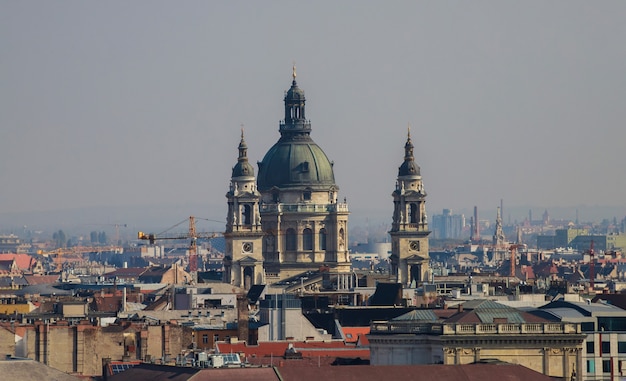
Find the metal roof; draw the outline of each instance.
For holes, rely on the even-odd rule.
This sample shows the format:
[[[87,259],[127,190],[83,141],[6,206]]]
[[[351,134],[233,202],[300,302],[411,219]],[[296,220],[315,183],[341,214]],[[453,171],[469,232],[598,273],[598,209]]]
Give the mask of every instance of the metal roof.
[[[433,322],[439,320],[435,314],[432,310],[414,310],[407,313],[392,319],[394,321],[424,321]]]

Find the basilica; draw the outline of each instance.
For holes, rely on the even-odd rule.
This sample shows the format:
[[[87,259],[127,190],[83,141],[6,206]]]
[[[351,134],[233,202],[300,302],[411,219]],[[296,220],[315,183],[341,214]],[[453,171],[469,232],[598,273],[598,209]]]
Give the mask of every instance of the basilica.
[[[345,198],[341,201],[333,170],[333,163],[311,137],[311,122],[306,119],[304,91],[298,88],[294,66],[291,86],[284,96],[284,118],[279,125],[280,137],[258,164],[258,177],[247,156],[247,146],[242,130],[237,162],[233,168],[229,189],[226,195],[228,206],[225,235],[226,249],[224,261],[224,282],[248,289],[253,285],[277,283],[304,274],[316,274],[323,272],[333,275],[335,290],[354,287],[348,245],[348,222],[349,210]],[[404,160],[399,169],[393,197],[393,214],[391,231],[392,247],[390,281],[415,286],[429,278],[428,238],[429,234],[425,209],[425,194],[419,168],[414,159],[410,131],[405,146]]]

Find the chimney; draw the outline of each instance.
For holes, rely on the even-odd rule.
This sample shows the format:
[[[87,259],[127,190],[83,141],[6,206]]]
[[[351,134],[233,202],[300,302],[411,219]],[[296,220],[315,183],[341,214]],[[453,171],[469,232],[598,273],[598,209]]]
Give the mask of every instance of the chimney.
[[[250,341],[248,339],[249,335],[249,321],[248,304],[248,300],[245,295],[239,294],[241,295],[237,295],[237,303],[238,325],[238,339],[247,343]]]
[[[458,307],[458,312],[460,313],[464,311],[463,304],[459,304]]]

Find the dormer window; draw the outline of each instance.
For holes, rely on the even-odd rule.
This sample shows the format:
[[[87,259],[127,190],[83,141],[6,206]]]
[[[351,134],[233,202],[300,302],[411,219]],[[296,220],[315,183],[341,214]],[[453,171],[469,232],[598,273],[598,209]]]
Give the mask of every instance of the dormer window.
[[[301,171],[304,172],[309,172],[309,162],[305,161],[306,162],[302,162],[301,167]]]
[[[311,199],[311,191],[307,190],[303,192],[303,200],[308,201],[312,200]]]

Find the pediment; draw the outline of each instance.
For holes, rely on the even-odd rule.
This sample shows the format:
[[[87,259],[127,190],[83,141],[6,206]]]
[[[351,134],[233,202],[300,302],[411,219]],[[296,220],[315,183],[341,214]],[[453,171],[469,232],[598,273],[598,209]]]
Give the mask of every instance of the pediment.
[[[242,258],[236,261],[236,262],[241,263],[251,264],[256,263],[261,263],[262,261],[250,256],[246,256]]]

